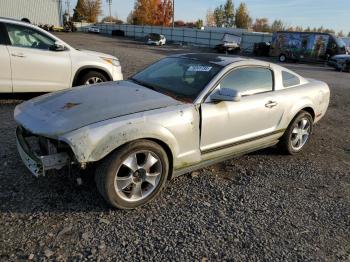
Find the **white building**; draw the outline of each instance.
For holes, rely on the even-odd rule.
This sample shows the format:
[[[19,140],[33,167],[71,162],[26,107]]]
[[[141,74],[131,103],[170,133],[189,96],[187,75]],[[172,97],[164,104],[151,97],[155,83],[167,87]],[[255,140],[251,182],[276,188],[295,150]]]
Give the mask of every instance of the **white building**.
[[[19,19],[26,18],[30,20],[34,24],[45,24],[59,26],[57,25],[62,25],[62,17],[63,19],[62,10],[62,0],[0,0],[0,17]]]

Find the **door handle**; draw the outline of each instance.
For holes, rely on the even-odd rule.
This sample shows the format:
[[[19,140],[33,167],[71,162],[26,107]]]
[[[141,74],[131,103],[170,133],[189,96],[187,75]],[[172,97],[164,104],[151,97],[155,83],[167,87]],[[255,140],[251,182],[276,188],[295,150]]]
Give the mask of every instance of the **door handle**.
[[[265,107],[270,108],[272,108],[278,105],[279,104],[275,101],[268,101],[265,105]]]
[[[22,58],[27,57],[22,53],[12,53],[11,55],[14,57],[18,57]]]

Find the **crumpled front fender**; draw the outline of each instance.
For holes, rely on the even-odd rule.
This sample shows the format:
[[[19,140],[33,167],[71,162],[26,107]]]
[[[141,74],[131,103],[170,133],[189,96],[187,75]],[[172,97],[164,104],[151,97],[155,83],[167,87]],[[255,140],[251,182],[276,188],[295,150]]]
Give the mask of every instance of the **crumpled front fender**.
[[[174,157],[178,154],[179,148],[176,140],[173,134],[167,129],[156,123],[140,121],[135,123],[133,120],[113,121],[108,120],[76,130],[60,138],[62,140],[70,145],[79,163],[83,163],[99,161],[114,150],[124,144],[139,139],[156,139],[161,141],[168,145]]]

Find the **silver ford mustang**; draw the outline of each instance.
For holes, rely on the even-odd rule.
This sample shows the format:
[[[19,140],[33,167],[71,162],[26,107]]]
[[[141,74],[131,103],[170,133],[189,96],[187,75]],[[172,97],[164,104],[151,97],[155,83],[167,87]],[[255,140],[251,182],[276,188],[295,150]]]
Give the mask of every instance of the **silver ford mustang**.
[[[177,176],[226,159],[271,146],[278,145],[283,153],[294,154],[300,152],[308,142],[314,125],[325,115],[329,103],[330,91],[326,83],[311,79],[307,79],[283,67],[267,62],[243,58],[212,54],[182,54],[168,57],[159,61],[133,76],[128,80],[74,88],[38,97],[17,106],[14,113],[18,126],[16,133],[19,153],[24,163],[35,176],[44,175],[47,170],[54,169],[59,170],[64,167],[76,164],[83,168],[93,163],[97,164],[95,178],[98,190],[113,207],[128,209],[139,207],[155,198],[169,179]]]

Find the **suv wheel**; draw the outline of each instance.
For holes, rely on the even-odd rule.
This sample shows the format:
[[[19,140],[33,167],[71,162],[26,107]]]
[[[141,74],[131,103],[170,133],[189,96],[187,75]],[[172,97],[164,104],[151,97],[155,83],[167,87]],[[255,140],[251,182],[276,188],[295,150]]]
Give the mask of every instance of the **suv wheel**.
[[[89,71],[89,72],[83,75],[80,80],[78,80],[79,85],[89,85],[96,84],[108,81],[104,74],[101,73],[96,71]]]
[[[95,179],[98,190],[108,203],[114,207],[122,209],[133,209],[141,206],[149,202],[155,198],[164,187],[169,173],[169,164],[167,155],[163,148],[154,142],[146,140],[140,140],[129,143],[117,150],[103,161],[96,171]]]

